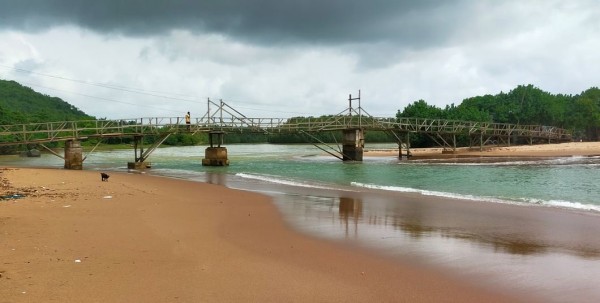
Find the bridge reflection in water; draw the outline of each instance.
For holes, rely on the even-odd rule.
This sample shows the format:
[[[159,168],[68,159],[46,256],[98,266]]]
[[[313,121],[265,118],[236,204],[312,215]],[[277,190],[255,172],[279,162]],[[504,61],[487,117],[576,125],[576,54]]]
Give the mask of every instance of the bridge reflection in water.
[[[548,210],[529,210],[520,215],[521,207],[508,206],[509,216],[494,216],[493,209],[506,207],[506,205],[479,205],[470,210],[471,206],[463,207],[465,203],[489,203],[487,202],[460,202],[458,208],[454,209],[455,205],[446,205],[438,206],[431,202],[424,202],[419,200],[396,202],[382,209],[382,202],[364,203],[362,198],[342,197],[333,198],[317,197],[302,197],[308,201],[304,203],[304,213],[318,213],[325,209],[337,209],[337,218],[331,213],[332,221],[341,227],[340,234],[348,238],[360,238],[359,232],[369,234],[374,232],[369,228],[373,227],[385,234],[379,239],[403,239],[403,241],[420,241],[425,238],[435,238],[454,239],[475,244],[483,249],[512,254],[525,255],[560,252],[582,257],[600,260],[600,241],[596,240],[592,241],[581,233],[586,229],[586,220],[581,221],[577,219],[578,215],[567,213],[560,216],[573,217],[567,223],[561,224],[562,229],[558,231],[545,230],[543,224],[551,224],[552,218],[540,219]],[[569,233],[578,235],[579,241],[566,237]],[[327,208],[319,207],[324,203],[331,203]],[[491,207],[491,211],[484,208]],[[324,214],[318,214],[318,218]]]
[[[339,218],[341,222],[345,225],[345,233],[346,237],[350,236],[350,233],[355,236],[358,236],[358,224],[362,216],[362,201],[358,199],[351,198],[345,197],[339,197]]]

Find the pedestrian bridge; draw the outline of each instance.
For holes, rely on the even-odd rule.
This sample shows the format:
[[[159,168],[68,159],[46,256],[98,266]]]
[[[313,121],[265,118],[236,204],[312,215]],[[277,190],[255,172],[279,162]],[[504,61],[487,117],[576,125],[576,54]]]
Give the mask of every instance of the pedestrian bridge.
[[[511,139],[517,138],[526,139],[530,144],[537,142],[557,143],[571,140],[571,134],[563,129],[550,126],[461,121],[437,119],[373,117],[360,106],[360,97],[354,98],[350,95],[348,108],[335,115],[303,118],[253,118],[247,117],[222,101],[216,102],[207,100],[207,111],[203,116],[191,119],[191,124],[186,124],[184,117],[157,117],[111,120],[102,119],[96,120],[68,121],[6,125],[0,125],[0,145],[35,144],[44,147],[47,142],[65,141],[65,156],[60,155],[49,149],[54,154],[65,159],[65,168],[81,169],[84,159],[82,155],[80,141],[92,138],[134,137],[135,160],[130,166],[134,168],[142,168],[150,154],[172,134],[181,133],[208,133],[210,146],[206,151],[205,165],[228,165],[226,150],[222,145],[225,134],[233,132],[270,134],[287,133],[299,133],[305,135],[307,140],[323,150],[343,160],[362,161],[362,149],[364,145],[364,131],[384,131],[393,134],[399,145],[399,156],[402,156],[402,145],[406,151],[406,156],[410,155],[409,134],[414,133],[426,134],[447,151],[456,151],[456,136],[468,135],[472,146],[482,147],[490,142],[510,145]],[[313,133],[342,131],[344,135],[343,149],[338,153],[334,153],[316,144],[326,144],[317,140]],[[144,150],[142,137],[151,136],[156,138],[155,143]],[[352,107],[352,100],[359,102],[358,108]]]

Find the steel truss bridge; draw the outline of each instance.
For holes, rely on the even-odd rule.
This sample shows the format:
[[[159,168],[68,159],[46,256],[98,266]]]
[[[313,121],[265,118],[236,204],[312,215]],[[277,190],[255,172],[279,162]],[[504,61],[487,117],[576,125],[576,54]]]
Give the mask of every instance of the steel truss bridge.
[[[348,97],[349,107],[335,115],[321,117],[295,118],[252,118],[244,115],[221,100],[217,102],[207,99],[207,112],[201,117],[192,119],[188,127],[183,117],[161,117],[109,120],[94,120],[68,121],[6,125],[0,125],[0,146],[13,145],[39,145],[45,148],[44,143],[62,141],[84,140],[93,138],[100,139],[114,137],[134,137],[139,143],[144,136],[153,136],[159,139],[144,152],[142,148],[138,158],[136,145],[136,160],[143,160],[172,134],[181,133],[259,133],[263,134],[300,133],[306,135],[309,142],[316,140],[312,133],[359,129],[367,131],[384,131],[393,134],[397,139],[400,146],[408,147],[408,133],[426,134],[446,150],[456,150],[457,136],[465,135],[469,136],[471,145],[481,147],[489,143],[510,145],[511,139],[517,138],[525,139],[531,144],[535,142],[557,143],[571,140],[571,134],[564,129],[549,126],[496,123],[417,118],[384,118],[370,116],[360,105],[360,92],[358,98]],[[352,101],[358,100],[359,107],[352,107]]]

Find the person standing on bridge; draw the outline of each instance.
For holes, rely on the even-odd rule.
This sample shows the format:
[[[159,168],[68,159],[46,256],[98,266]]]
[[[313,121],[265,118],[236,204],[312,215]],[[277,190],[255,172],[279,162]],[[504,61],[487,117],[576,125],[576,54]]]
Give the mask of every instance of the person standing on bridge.
[[[191,120],[190,113],[189,110],[185,116],[185,120],[188,132],[189,131],[190,131],[191,124]]]

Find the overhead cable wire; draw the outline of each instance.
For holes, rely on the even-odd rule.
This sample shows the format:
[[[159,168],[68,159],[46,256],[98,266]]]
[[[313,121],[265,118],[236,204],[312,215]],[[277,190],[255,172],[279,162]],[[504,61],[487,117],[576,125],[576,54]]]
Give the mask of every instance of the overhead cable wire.
[[[75,79],[54,75],[36,72],[29,70],[7,66],[0,64],[1,67],[13,70],[21,73],[25,73],[47,77],[93,86],[133,93],[151,96],[154,97],[187,102],[198,104],[199,100],[193,100],[160,95],[158,94],[167,94],[176,95],[193,98],[197,98],[189,95],[168,92],[152,91],[116,85],[98,83]],[[72,92],[54,88],[32,84],[27,84],[30,85],[50,89],[83,96],[91,98],[114,102],[139,106],[139,105],[122,101]],[[268,108],[255,108],[236,105],[237,108],[258,111],[266,111],[280,113],[302,115],[313,115],[309,113],[278,110],[273,110],[271,106]],[[259,103],[230,101],[230,100],[226,102],[232,104],[238,103],[260,105]]]
[[[30,83],[28,83],[24,82],[22,83],[30,86],[39,87],[52,90],[59,91],[67,93],[86,97],[101,100],[118,103],[136,106],[141,107],[157,109],[165,111],[178,112],[180,112],[170,109],[153,106],[147,105],[141,105],[137,103],[133,103],[129,102],[116,100],[108,98],[102,97],[93,96],[85,94],[59,89],[44,86]]]
[[[192,98],[196,98],[196,97],[188,95],[166,92],[152,91],[135,88],[130,88],[122,86],[107,84],[91,82],[83,80],[73,79],[65,77],[41,73],[36,72],[32,71],[3,65],[0,65],[0,67],[11,69],[18,72],[32,74],[47,77],[73,82],[81,84],[100,87],[110,89],[151,96],[161,98],[189,102],[197,102],[197,100],[193,100],[180,98],[161,95],[162,94],[178,95]]]

